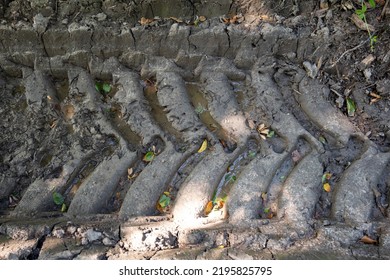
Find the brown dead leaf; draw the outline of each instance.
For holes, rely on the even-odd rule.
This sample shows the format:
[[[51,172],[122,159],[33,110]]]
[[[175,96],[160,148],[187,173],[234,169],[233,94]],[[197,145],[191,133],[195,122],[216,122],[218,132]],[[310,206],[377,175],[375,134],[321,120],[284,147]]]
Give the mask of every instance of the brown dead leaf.
[[[164,209],[161,207],[160,203],[157,202],[156,207],[156,208],[160,213],[164,213]]]
[[[366,236],[363,236],[360,240],[360,242],[363,242],[365,244],[375,244],[379,243],[377,241],[373,239],[368,236],[364,235]]]
[[[225,203],[223,202],[225,201],[220,200],[218,202],[217,200],[216,209],[218,210],[223,208]]]
[[[199,16],[198,18],[200,22],[202,22],[206,21],[206,17],[204,16]]]
[[[381,96],[373,92],[372,91],[369,95],[375,98],[376,98],[380,99],[381,97]]]
[[[291,154],[293,162],[296,163],[301,160],[302,157],[298,150],[294,150]]]
[[[266,218],[268,219],[272,219],[274,217],[274,213],[271,211],[268,213],[267,214]]]
[[[321,0],[320,3],[320,9],[327,9],[325,10],[329,9],[329,4],[327,0]]]
[[[151,23],[155,20],[153,19],[148,19],[144,17],[141,17],[140,21],[139,19],[139,23],[142,25],[146,25]]]
[[[360,29],[366,31],[374,32],[375,30],[375,29],[372,25],[368,24],[366,24],[362,19],[361,20],[357,14],[352,14],[351,19],[354,24]]]
[[[209,215],[212,210],[213,210],[214,206],[212,201],[209,201],[206,206],[204,210],[204,214],[205,216]]]
[[[245,19],[243,15],[241,14],[237,14],[239,15],[235,15],[229,18],[224,18],[226,17],[221,18],[222,22],[226,24],[238,24],[242,23]]]
[[[386,0],[375,0],[376,4],[380,6],[383,6],[385,4]]]
[[[177,23],[181,23],[185,22],[181,19],[174,17],[172,17],[168,18],[176,22]]]

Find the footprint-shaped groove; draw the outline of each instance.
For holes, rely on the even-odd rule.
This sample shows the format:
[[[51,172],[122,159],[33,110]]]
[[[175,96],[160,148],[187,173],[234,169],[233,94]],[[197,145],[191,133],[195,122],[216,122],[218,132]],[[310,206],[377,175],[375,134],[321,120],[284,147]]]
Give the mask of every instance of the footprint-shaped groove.
[[[313,151],[302,159],[296,166],[286,180],[283,187],[278,203],[278,209],[277,214],[279,218],[284,218],[289,222],[294,224],[294,226],[299,227],[301,223],[305,223],[311,220],[314,215],[315,206],[322,190],[321,181],[321,176],[323,172],[323,166],[319,161],[317,152]]]
[[[98,108],[98,103],[99,97],[93,79],[84,71],[80,71],[72,80],[71,88],[73,87],[79,92],[85,96],[85,106],[96,113],[96,122],[99,126],[100,131],[104,133],[115,135],[118,140],[118,147],[110,156],[105,158],[87,178],[83,181],[75,195],[68,209],[68,214],[73,215],[86,215],[99,213],[111,196],[122,174],[126,172],[128,166],[136,159],[136,153],[130,151],[127,147],[126,141],[120,137],[106,118]]]
[[[380,153],[373,147],[369,147],[365,153],[361,157],[361,158],[352,163],[344,173],[335,188],[334,199],[334,204],[332,210],[332,216],[335,220],[346,222],[350,224],[366,223],[371,221],[374,207],[376,207],[375,202],[375,189],[390,159],[390,153]]]

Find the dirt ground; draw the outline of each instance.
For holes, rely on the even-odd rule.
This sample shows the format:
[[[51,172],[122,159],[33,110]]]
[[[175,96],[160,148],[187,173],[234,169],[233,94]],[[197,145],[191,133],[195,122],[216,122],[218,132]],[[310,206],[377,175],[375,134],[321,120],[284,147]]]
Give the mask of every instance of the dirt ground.
[[[0,259],[386,259],[390,258],[389,198],[390,194],[390,35],[390,8],[384,0],[377,0],[375,8],[365,1],[366,10],[362,15],[362,3],[357,0],[280,0],[276,1],[228,0],[215,1],[155,0],[131,1],[95,0],[70,1],[54,0],[0,1]]]

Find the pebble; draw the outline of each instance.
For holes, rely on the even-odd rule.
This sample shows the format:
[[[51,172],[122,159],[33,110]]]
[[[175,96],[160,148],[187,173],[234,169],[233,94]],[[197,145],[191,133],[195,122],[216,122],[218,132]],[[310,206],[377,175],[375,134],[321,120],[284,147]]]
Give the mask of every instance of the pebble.
[[[306,70],[307,74],[309,77],[314,79],[317,75],[318,73],[318,69],[316,65],[314,64],[309,63],[311,62],[306,61],[302,63],[304,64],[303,65]]]
[[[106,246],[115,246],[116,244],[116,242],[107,237],[105,237],[102,241],[102,243]]]
[[[101,232],[95,231],[93,229],[89,229],[84,233],[84,237],[88,239],[89,242],[91,242],[102,239],[102,234]]]
[[[103,13],[100,13],[96,15],[96,19],[99,21],[103,21],[107,19],[107,15]]]

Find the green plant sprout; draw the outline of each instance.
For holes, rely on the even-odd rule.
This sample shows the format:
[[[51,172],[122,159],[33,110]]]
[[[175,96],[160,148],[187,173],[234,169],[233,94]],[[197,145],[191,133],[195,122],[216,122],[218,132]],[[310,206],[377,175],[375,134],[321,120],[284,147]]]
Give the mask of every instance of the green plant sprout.
[[[361,1],[361,9],[356,9],[355,12],[358,17],[362,20],[364,21],[369,37],[370,41],[370,46],[371,52],[374,48],[374,45],[377,41],[377,36],[372,34],[371,33],[368,24],[366,16],[367,6],[366,1],[362,0]],[[372,8],[375,8],[376,6],[375,0],[368,0],[368,2]]]

